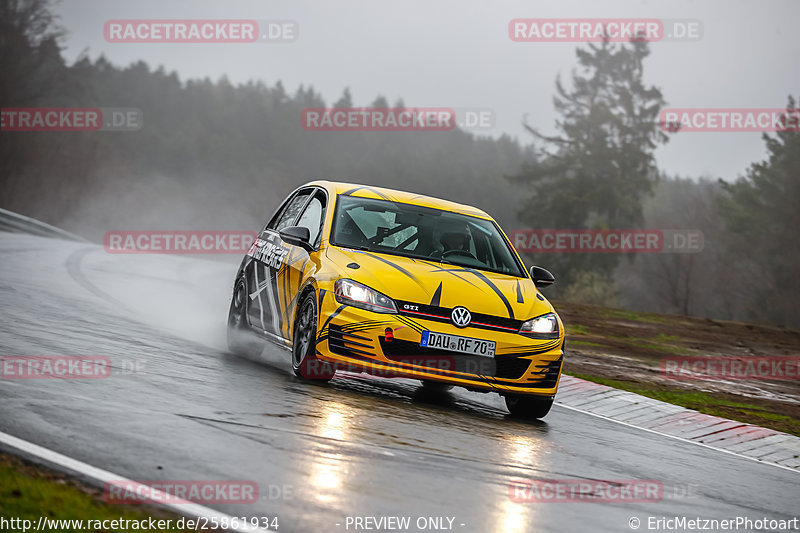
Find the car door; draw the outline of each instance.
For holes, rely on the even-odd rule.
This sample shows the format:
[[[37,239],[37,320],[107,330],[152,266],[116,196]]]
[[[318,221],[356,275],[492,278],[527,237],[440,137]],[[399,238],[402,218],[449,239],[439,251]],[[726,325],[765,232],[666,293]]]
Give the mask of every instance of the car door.
[[[261,232],[248,253],[253,259],[246,273],[249,296],[248,315],[250,323],[268,335],[284,339],[288,338],[285,334],[288,329],[285,323],[286,296],[280,291],[281,274],[290,258],[290,253],[295,247],[283,242],[278,233],[281,229],[293,225],[315,191],[313,187],[298,190],[286,201],[273,218]]]
[[[305,270],[310,258],[309,249],[284,243],[290,249],[284,267],[279,273],[278,280],[282,298],[278,299],[282,302],[281,310],[284,319],[282,332],[285,338],[291,338],[291,335],[296,308]],[[313,192],[293,225],[307,228],[309,232],[309,241],[312,253],[319,249],[322,231],[327,205],[327,195],[324,190],[318,189]]]

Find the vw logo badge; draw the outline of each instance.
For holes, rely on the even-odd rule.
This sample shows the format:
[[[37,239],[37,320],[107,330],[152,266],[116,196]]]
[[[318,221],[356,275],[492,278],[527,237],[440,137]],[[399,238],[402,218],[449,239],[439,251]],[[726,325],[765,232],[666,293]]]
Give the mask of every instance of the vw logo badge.
[[[467,327],[471,322],[471,313],[464,307],[460,306],[454,308],[451,313],[451,320],[456,327],[462,328]]]

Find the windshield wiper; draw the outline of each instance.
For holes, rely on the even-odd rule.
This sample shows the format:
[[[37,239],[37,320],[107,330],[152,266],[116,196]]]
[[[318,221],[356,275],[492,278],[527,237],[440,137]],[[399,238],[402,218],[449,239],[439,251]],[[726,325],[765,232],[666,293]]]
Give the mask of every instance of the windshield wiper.
[[[465,265],[461,265],[441,257],[437,257],[428,256],[424,257],[416,257],[426,261],[444,264],[455,266],[459,266],[463,267]]]
[[[338,246],[338,247],[347,249],[363,251],[374,251],[374,250],[368,247],[361,245],[350,245],[338,244],[334,244],[334,246]]]

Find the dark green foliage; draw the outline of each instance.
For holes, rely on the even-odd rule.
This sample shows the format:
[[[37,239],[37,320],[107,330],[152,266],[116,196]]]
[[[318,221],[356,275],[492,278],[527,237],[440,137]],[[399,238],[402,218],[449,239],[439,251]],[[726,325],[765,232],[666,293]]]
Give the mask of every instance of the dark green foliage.
[[[577,50],[579,68],[572,76],[572,89],[568,90],[557,79],[554,105],[560,116],[556,124],[557,136],[546,136],[528,125],[528,130],[544,142],[547,149],[534,162],[526,164],[513,179],[529,188],[532,193],[520,214],[521,221],[534,228],[582,229],[635,228],[642,222],[642,199],[650,193],[658,177],[653,153],[657,145],[668,140],[658,123],[659,112],[664,103],[658,88],[645,86],[643,79],[643,61],[649,54],[648,43],[613,44],[605,42]],[[602,275],[611,273],[619,257],[612,255],[595,256],[569,255],[556,258],[560,277],[567,284],[582,270],[591,270]]]
[[[768,155],[767,160],[752,164],[745,176],[732,183],[721,183],[726,194],[720,196],[720,207],[729,231],[726,237],[729,248],[739,256],[738,261],[750,264],[747,281],[741,281],[751,288],[752,307],[758,311],[755,318],[786,324],[800,324],[800,242],[797,237],[800,233],[800,132],[796,131],[783,131],[763,136]],[[785,109],[796,112],[798,108],[794,99],[790,95]]]
[[[312,86],[301,86],[291,95],[278,80],[271,86],[259,81],[235,86],[226,79],[180,80],[176,74],[139,62],[120,69],[103,58],[92,61],[84,57],[71,66],[65,64],[56,45],[58,33],[43,1],[0,0],[0,25],[28,17],[9,15],[29,7],[37,13],[36,23],[19,29],[15,26],[2,32],[3,67],[1,105],[8,107],[95,107],[138,108],[143,112],[144,126],[139,132],[0,132],[0,205],[99,239],[108,229],[190,227],[246,229],[257,228],[290,190],[307,181],[325,178],[398,188],[477,205],[495,215],[509,230],[515,228],[514,187],[502,177],[517,170],[528,153],[514,139],[477,137],[461,130],[445,132],[319,132],[303,130],[300,119],[305,108],[327,106]],[[332,106],[357,107],[348,88]],[[387,107],[387,99],[377,96],[372,105]]]

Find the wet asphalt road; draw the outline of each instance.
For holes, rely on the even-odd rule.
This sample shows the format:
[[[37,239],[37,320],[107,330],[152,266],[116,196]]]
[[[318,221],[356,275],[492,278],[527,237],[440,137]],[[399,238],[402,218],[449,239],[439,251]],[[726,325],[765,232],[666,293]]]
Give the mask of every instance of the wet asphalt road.
[[[452,517],[455,532],[565,531],[631,531],[628,518],[639,517],[646,532],[648,516],[791,518],[796,515],[800,484],[799,474],[555,406],[543,423],[524,423],[508,419],[500,396],[459,390],[437,395],[426,394],[415,381],[343,377],[326,386],[301,382],[290,373],[288,353],[270,346],[246,359],[228,354],[223,343],[230,284],[239,256],[223,262],[177,256],[111,255],[98,246],[0,232],[0,355],[103,355],[113,359],[114,375],[100,380],[0,380],[0,430],[128,478],[142,480],[252,480],[259,485],[260,499],[256,504],[207,504],[235,516],[278,516],[281,532],[346,532],[347,516],[409,516],[415,532],[417,517]],[[643,503],[516,503],[509,496],[509,483],[515,479],[604,480],[658,480],[665,486],[662,501]]]

